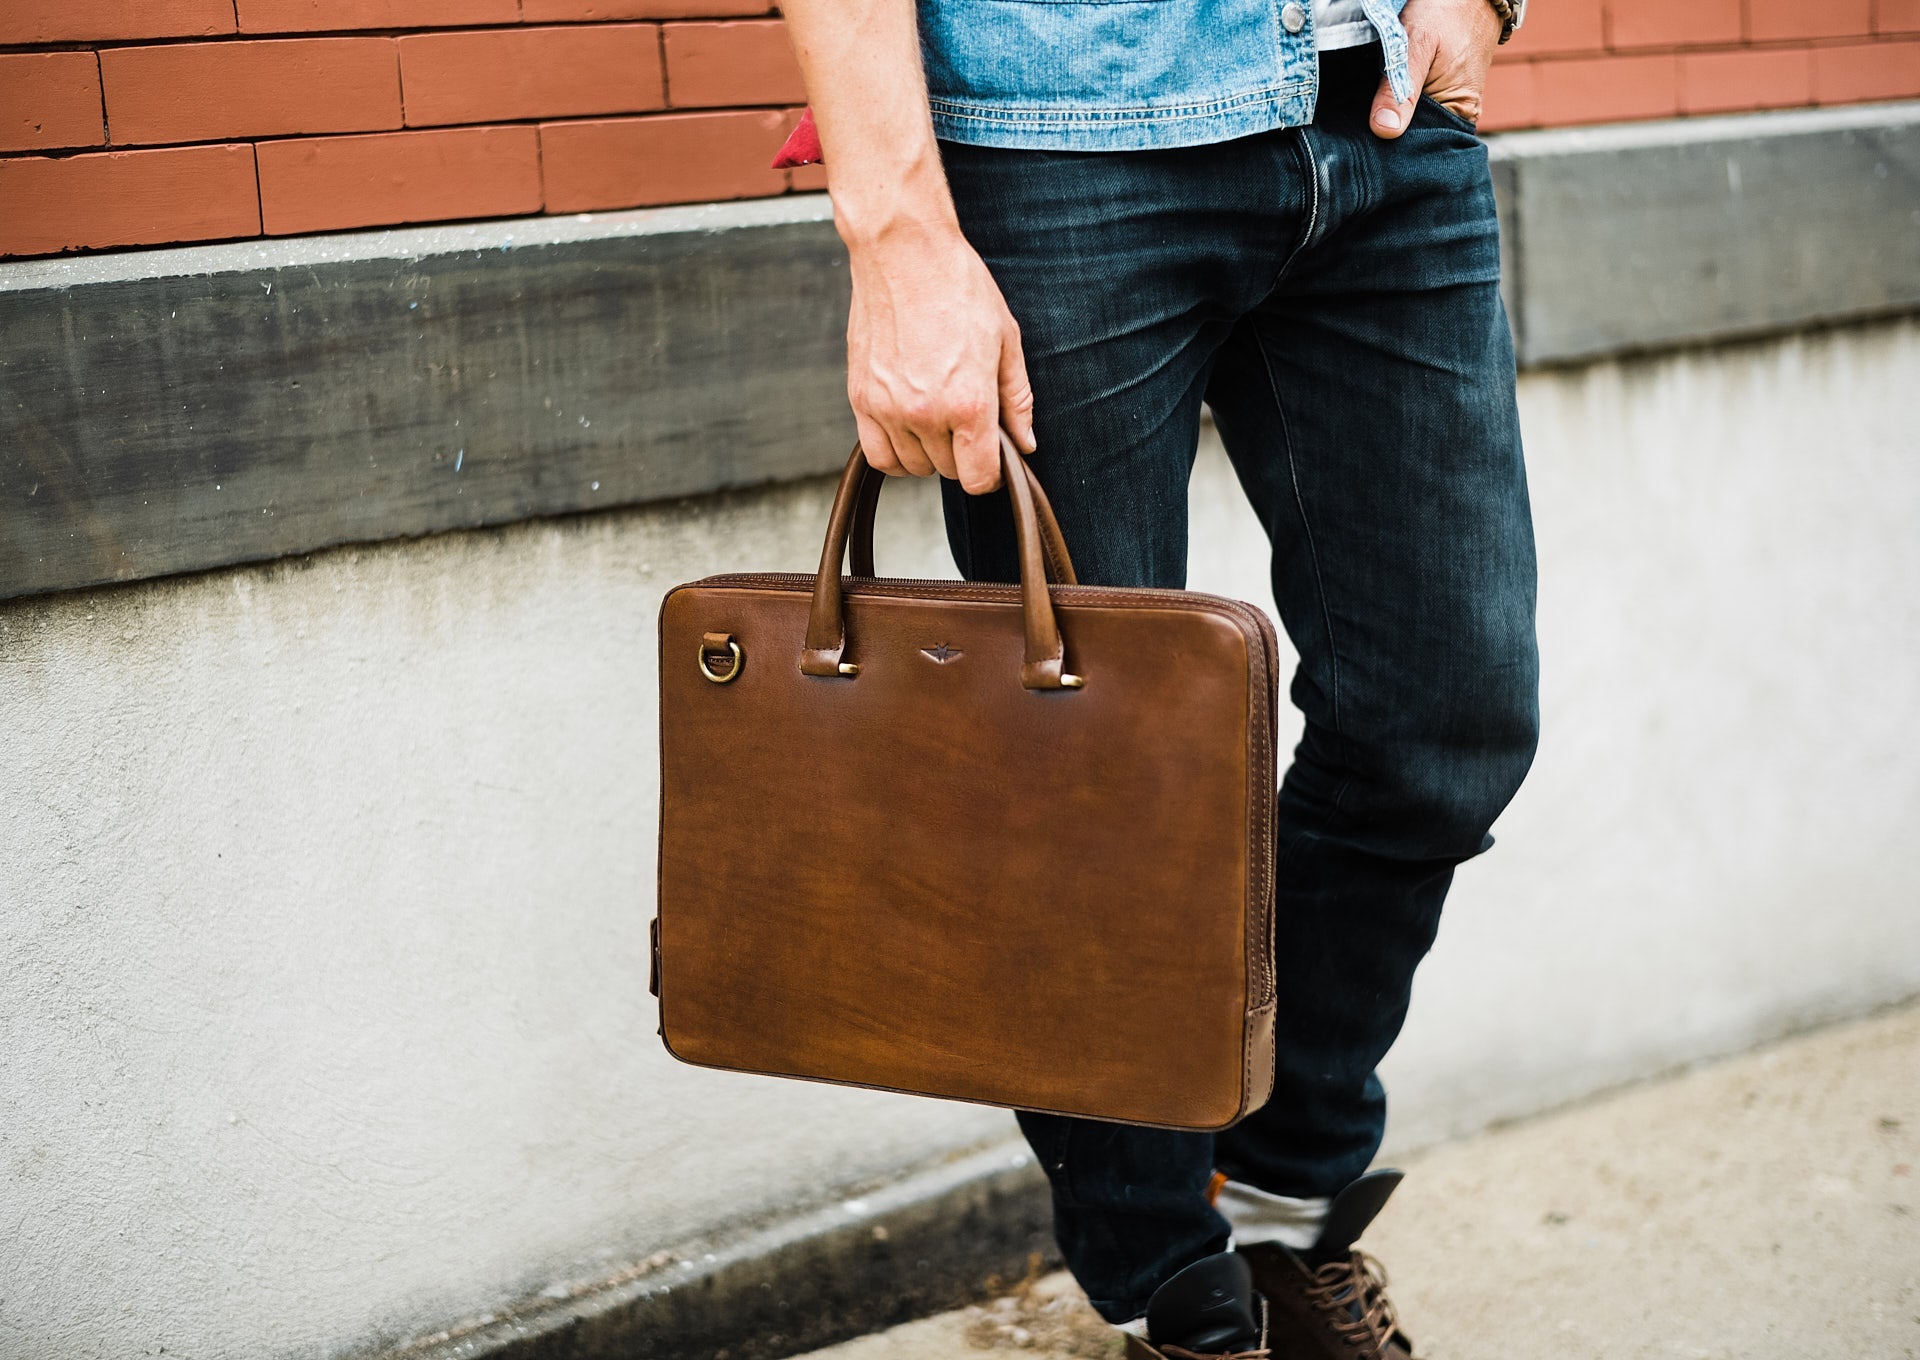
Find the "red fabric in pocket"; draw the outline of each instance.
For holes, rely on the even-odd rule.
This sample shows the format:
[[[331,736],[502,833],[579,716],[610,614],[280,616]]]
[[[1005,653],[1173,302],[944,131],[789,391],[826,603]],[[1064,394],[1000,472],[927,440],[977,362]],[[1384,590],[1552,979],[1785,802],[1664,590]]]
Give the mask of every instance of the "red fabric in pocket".
[[[823,151],[811,110],[809,106],[804,111],[798,124],[780,148],[772,163],[772,168],[781,169],[791,168],[824,162]]]

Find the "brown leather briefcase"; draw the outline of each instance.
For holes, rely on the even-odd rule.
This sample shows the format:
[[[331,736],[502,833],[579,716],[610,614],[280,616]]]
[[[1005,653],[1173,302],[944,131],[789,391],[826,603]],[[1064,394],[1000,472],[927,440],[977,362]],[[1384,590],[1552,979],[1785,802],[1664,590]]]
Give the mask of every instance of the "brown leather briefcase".
[[[1274,977],[1271,956],[1276,640],[1264,612],[1244,603],[1183,591],[1078,586],[1052,510],[1023,459],[1006,443],[1002,457],[1020,542],[1019,585],[872,579],[872,515],[881,482],[856,449],[838,488],[818,574],[724,575],[675,588],[659,618],[662,799],[654,983],[667,1048],[688,1063],[1180,1129],[1223,1129],[1264,1102],[1271,1088]],[[851,538],[852,579],[840,574]]]

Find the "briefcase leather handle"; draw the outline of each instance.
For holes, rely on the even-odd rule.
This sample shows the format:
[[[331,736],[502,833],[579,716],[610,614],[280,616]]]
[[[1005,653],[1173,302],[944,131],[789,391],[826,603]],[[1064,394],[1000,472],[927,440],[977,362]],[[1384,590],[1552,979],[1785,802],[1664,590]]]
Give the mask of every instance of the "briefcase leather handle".
[[[889,478],[870,467],[862,456],[861,445],[855,444],[853,457],[859,458],[864,469],[855,507],[848,547],[848,573],[856,578],[877,576],[873,551],[874,528],[879,494]],[[1049,579],[1057,584],[1078,585],[1076,574],[1054,511],[1037,477],[1029,475],[1028,481],[1034,500]]]
[[[1064,585],[1077,583],[1057,520],[1024,459],[1002,431],[1001,452],[1004,485],[1011,498],[1019,552],[1025,648],[1020,680],[1028,689],[1071,689],[1080,687],[1084,679],[1065,670],[1064,646],[1047,586],[1048,566]],[[881,477],[870,468],[859,445],[855,445],[835,497],[816,581],[800,670],[809,676],[853,678],[858,675],[858,663],[847,660],[842,569],[852,541],[856,574],[872,574],[872,519]],[[853,537],[855,518],[862,521],[862,536]]]

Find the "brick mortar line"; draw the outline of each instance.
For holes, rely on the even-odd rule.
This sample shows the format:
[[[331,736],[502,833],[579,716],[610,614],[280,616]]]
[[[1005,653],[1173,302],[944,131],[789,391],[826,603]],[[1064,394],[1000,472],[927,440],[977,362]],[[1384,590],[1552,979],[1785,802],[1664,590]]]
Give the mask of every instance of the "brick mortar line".
[[[66,51],[101,51],[183,46],[357,38],[397,39],[420,36],[527,32],[550,28],[587,29],[612,26],[702,26],[783,21],[780,15],[770,14],[617,20],[559,20],[512,24],[228,33],[133,39],[69,40],[0,45],[0,56],[49,54]],[[1610,45],[1516,53],[1496,58],[1496,67],[1558,60],[1593,59],[1718,51],[1770,50],[1858,45],[1872,46],[1920,38],[1920,28],[1798,38],[1716,40],[1707,42],[1620,47]]]
[[[671,75],[667,56],[664,29],[657,37],[656,46],[661,82],[661,96],[664,103],[671,106]]]
[[[97,86],[99,95],[102,138],[101,147],[112,146],[110,126],[106,102],[104,70],[97,50],[93,52]]]
[[[455,132],[467,130],[618,121],[647,121],[667,117],[721,116],[732,113],[796,112],[803,106],[783,101],[772,103],[657,108],[624,112],[539,116],[516,119],[491,119],[478,122],[319,132],[240,135],[182,142],[116,143],[71,147],[0,150],[0,162],[27,159],[55,160],[216,146],[259,146],[285,142]],[[1610,118],[1592,122],[1536,123],[1503,125],[1504,130],[1572,129],[1628,123],[1721,116],[1721,111],[1651,115],[1643,118]],[[1886,96],[1867,96],[1823,102],[1815,101],[1751,110],[1755,112],[1788,112],[1798,109],[1840,108],[1858,104],[1887,102]],[[1513,62],[1507,66],[1543,64],[1539,62]]]
[[[392,40],[392,52],[397,94],[399,104],[401,129],[407,129],[411,126],[408,115],[404,77],[404,64],[397,40]]]
[[[1833,35],[1806,38],[1744,39],[1733,42],[1704,43],[1640,48],[1608,48],[1603,55],[1614,56],[1689,54],[1718,51],[1761,51],[1807,49],[1842,46],[1877,46],[1906,39],[1920,38],[1920,34],[1871,34]],[[1549,60],[1562,54],[1542,54],[1532,60]]]
[[[559,19],[500,24],[225,32],[212,34],[159,36],[148,38],[68,39],[23,43],[0,43],[0,55],[30,54],[63,50],[92,50],[284,41],[349,37],[393,38],[483,32],[514,33],[550,28],[589,29],[612,26],[711,26],[741,23],[785,22],[782,15],[772,12],[748,14],[659,17],[632,19]]]
[[[256,229],[253,240],[266,236],[265,219],[265,201],[264,188],[261,181],[260,158],[258,154],[257,144],[249,144],[249,154],[253,170],[255,191]]]
[[[143,44],[100,44],[90,48],[35,49],[35,54],[60,50],[92,51],[101,90],[103,143],[68,147],[0,150],[0,161],[26,158],[57,159],[214,145],[259,145],[282,141],[458,130],[464,128],[517,126],[730,113],[793,108],[788,101],[678,107],[671,102],[670,73],[663,41],[658,44],[664,101],[660,107],[606,112],[493,119],[467,123],[411,125],[406,122],[404,79],[395,47],[396,79],[402,102],[402,121],[398,127],[252,135],[242,134],[194,141],[112,142],[100,51]],[[1779,40],[1626,51],[1590,49],[1534,55],[1501,63],[1502,68],[1532,67],[1549,72],[1554,65],[1627,57],[1807,53],[1848,48],[1866,50],[1920,41],[1920,34],[1887,34],[1863,40],[1858,36]],[[438,32],[513,32],[511,27],[498,25],[477,29],[399,30],[398,36]],[[1833,107],[1875,100],[1865,97],[1796,104],[1788,107]],[[1538,126],[1535,121],[1501,126]],[[1580,122],[1549,125],[1579,127]],[[1682,111],[1678,117],[1698,116]]]
[[[1540,53],[1520,52],[1496,57],[1493,69],[1518,65],[1537,64],[1568,60],[1599,60],[1631,57],[1755,51],[1810,50],[1843,46],[1877,46],[1920,39],[1920,31],[1912,32],[1732,41],[1633,48],[1590,47],[1554,50]]]
[[[546,161],[547,153],[544,128],[536,124],[535,129],[535,165],[538,178],[541,203],[541,215],[551,215],[548,169]]]
[[[1816,50],[1847,46],[1876,47],[1920,40],[1920,30],[1884,33],[1730,41],[1633,48],[1586,47],[1498,55],[1492,68],[1570,60],[1588,60],[1718,52]],[[401,38],[480,33],[536,32],[545,27],[588,28],[612,26],[664,28],[683,21],[632,20],[595,24],[539,25],[523,28],[511,26],[423,29],[364,30],[335,33],[283,34],[239,37],[238,42],[259,43],[361,38],[397,41]],[[64,52],[101,52],[189,45],[208,45],[207,40],[188,39],[175,42],[105,42],[86,44],[0,45],[0,56],[57,54]]]
[[[780,16],[770,14],[678,19],[547,21],[525,24],[242,33],[143,39],[82,40],[0,45],[0,56],[110,51],[184,46],[363,38],[396,41],[401,38],[459,34],[532,32],[548,28],[585,29],[614,26],[648,26],[663,30],[668,26],[715,26],[732,23],[778,21]],[[1581,60],[1710,52],[1814,49],[1849,45],[1870,46],[1920,40],[1920,29],[1794,38],[1745,39],[1637,47],[1599,46],[1504,54],[1495,59],[1495,67],[1566,60]]]
[[[0,151],[0,161],[18,159],[68,159],[85,156],[237,145],[259,146],[282,142],[456,132],[464,130],[620,121],[646,121],[670,116],[685,117],[739,113],[796,112],[801,106],[785,101],[769,104],[661,108],[622,113],[545,116],[517,119],[493,119],[477,122],[326,132],[273,134],[214,138],[200,141],[114,144],[77,147]]]

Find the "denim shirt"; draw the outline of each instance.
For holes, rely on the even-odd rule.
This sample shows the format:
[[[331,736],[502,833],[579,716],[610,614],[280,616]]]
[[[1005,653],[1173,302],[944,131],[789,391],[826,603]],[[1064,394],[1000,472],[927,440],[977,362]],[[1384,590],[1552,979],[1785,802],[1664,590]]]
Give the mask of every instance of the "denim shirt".
[[[1135,150],[1215,143],[1312,120],[1318,69],[1311,0],[917,0],[920,30],[935,133],[944,140],[996,147],[1084,151]],[[1378,33],[1393,92],[1403,100],[1412,96],[1406,36],[1398,15],[1406,0],[1362,0],[1363,9]]]

